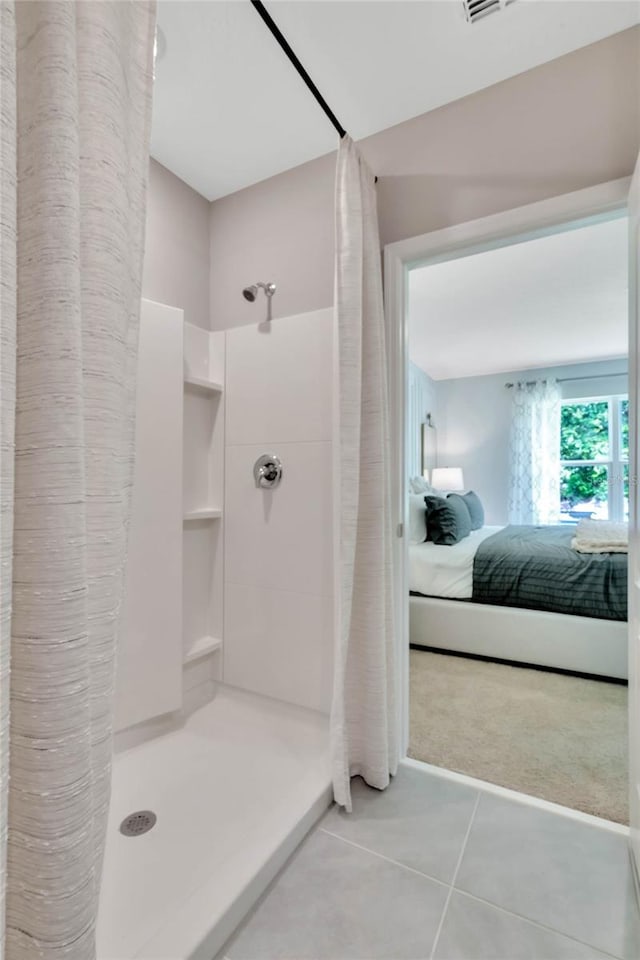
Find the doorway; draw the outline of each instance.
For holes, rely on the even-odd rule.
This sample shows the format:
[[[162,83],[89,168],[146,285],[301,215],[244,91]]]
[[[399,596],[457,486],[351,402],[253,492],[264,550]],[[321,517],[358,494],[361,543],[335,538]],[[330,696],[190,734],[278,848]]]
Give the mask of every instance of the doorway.
[[[626,696],[627,624],[552,612],[472,603],[472,596],[450,597],[440,562],[425,573],[441,578],[432,596],[416,582],[411,553],[438,554],[435,543],[416,551],[409,485],[421,475],[428,494],[461,497],[482,484],[488,522],[468,540],[508,523],[506,430],[496,431],[494,399],[505,418],[512,402],[509,393],[535,383],[562,381],[559,418],[562,422],[563,449],[558,451],[558,470],[563,496],[554,519],[568,527],[587,517],[623,519],[628,469],[622,459],[622,426],[628,412],[626,366],[618,343],[612,351],[620,362],[604,370],[602,350],[590,353],[578,343],[574,352],[540,353],[540,335],[531,361],[509,355],[499,334],[504,359],[495,360],[496,344],[487,328],[485,358],[495,369],[473,369],[483,354],[473,330],[466,352],[463,333],[443,311],[441,329],[426,331],[422,345],[411,340],[421,275],[432,294],[437,286],[450,301],[452,290],[476,291],[491,284],[491,261],[521,260],[526,248],[554,248],[563,237],[572,241],[624,227],[628,181],[620,181],[393,245],[385,250],[396,502],[405,534],[396,544],[396,595],[404,753],[427,762],[614,820],[626,820]],[[584,720],[599,712],[611,722],[609,741],[604,733],[604,756],[616,766],[606,743],[618,743],[618,804],[608,803],[612,773],[601,764],[603,787],[599,802],[584,806],[572,791],[544,791],[535,762],[527,764],[526,753],[516,747],[514,756],[523,755],[520,778],[511,774],[500,732],[513,744],[520,723],[525,734],[537,716],[548,724],[544,736],[556,736],[557,760],[576,755],[576,743],[584,746],[586,764],[597,753]],[[568,437],[575,435],[575,423],[588,415],[598,418],[601,437],[607,436],[606,464],[584,454],[574,458]],[[416,359],[425,365],[431,357],[434,389],[417,435],[415,401]],[[569,723],[566,716],[549,717],[548,705],[573,699],[577,710]],[[494,445],[477,439],[489,421]],[[466,282],[452,279],[462,263],[467,274]],[[492,387],[492,401],[471,389]],[[440,549],[448,563],[457,550]],[[438,412],[438,384],[446,400]],[[567,763],[560,776],[575,780]],[[479,734],[483,752],[467,733]],[[497,724],[477,722],[490,719],[489,701]],[[425,311],[435,313],[427,295]],[[528,707],[518,716],[515,706]],[[596,694],[596,709],[588,698]]]

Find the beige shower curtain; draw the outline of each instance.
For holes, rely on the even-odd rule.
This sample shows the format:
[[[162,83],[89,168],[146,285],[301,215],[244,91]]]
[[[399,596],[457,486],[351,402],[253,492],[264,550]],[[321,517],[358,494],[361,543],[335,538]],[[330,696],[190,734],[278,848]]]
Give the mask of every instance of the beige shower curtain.
[[[7,905],[0,927],[7,960],[90,960],[95,954],[94,934],[109,796],[114,657],[122,594],[132,472],[135,382],[151,109],[155,4],[139,0],[124,2],[3,2],[1,81],[2,116],[1,303],[2,338],[1,505],[2,530],[1,741],[2,887]]]
[[[350,137],[343,137],[339,149],[336,186],[336,300],[338,344],[340,446],[339,451],[339,618],[331,725],[334,794],[337,803],[351,809],[350,777],[360,774],[372,787],[385,788],[398,763],[394,667],[394,639],[392,601],[392,538],[389,426],[385,336],[379,235],[374,177]]]

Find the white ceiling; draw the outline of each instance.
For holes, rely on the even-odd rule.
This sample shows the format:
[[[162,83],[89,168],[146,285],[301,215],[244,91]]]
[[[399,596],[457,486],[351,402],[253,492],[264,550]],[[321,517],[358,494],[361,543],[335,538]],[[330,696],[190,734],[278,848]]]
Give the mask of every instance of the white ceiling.
[[[467,24],[460,0],[269,0],[267,7],[339,119],[356,140],[437,107],[629,27],[640,21],[639,0],[520,0],[472,25]],[[159,0],[158,23],[166,40],[166,50],[156,65],[151,155],[210,200],[217,198],[334,150],[338,137],[248,0]]]
[[[409,274],[409,338],[411,359],[436,380],[487,374],[626,356],[628,348],[627,333],[627,219],[621,218],[418,269]]]

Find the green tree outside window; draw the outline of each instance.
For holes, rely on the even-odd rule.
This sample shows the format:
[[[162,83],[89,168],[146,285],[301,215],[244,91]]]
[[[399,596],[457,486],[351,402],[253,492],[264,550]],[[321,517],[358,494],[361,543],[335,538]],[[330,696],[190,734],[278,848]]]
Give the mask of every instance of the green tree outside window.
[[[594,516],[600,519],[622,518],[628,514],[628,467],[629,427],[629,404],[626,398],[612,397],[601,400],[562,403],[561,411],[560,458],[562,462],[560,481],[561,516],[574,521],[581,516]]]

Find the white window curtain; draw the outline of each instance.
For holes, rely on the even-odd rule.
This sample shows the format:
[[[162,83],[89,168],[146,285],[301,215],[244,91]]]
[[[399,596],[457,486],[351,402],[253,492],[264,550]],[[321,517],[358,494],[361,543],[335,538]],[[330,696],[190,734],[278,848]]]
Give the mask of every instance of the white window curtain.
[[[144,2],[4,2],[2,13],[2,208],[0,217],[2,264],[2,489],[1,753],[3,836],[3,909],[0,952],[8,960],[91,960],[95,955],[94,934],[110,788],[111,726],[116,639],[122,596],[132,474],[135,382],[151,113],[155,4]]]
[[[396,770],[398,756],[394,672],[394,647],[392,601],[392,537],[386,355],[379,238],[374,178],[351,139],[344,136],[339,147],[336,187],[336,301],[338,336],[340,463],[339,621],[331,727],[334,793],[337,803],[351,810],[350,777],[360,775],[373,787],[385,788]]]
[[[556,379],[531,382],[517,382],[513,387],[511,432],[510,437],[510,479],[509,522],[515,524],[548,524],[558,522],[560,505],[560,431],[561,389]]]

